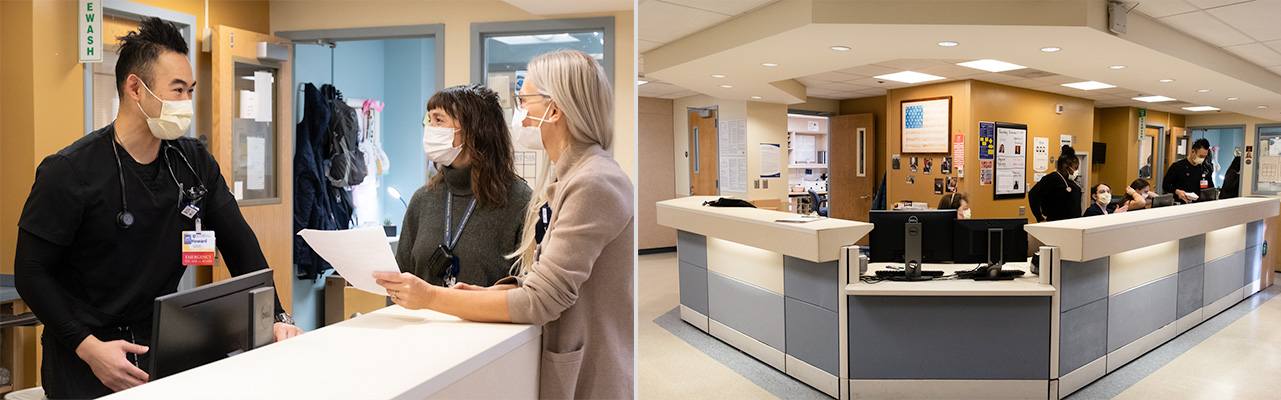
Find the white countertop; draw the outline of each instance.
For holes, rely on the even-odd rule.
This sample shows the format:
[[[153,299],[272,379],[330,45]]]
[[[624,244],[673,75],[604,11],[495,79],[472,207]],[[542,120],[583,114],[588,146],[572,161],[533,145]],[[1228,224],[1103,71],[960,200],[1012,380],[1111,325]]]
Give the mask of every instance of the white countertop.
[[[977,281],[970,279],[936,279],[928,281],[903,282],[897,281],[882,281],[875,283],[857,282],[846,286],[846,293],[852,295],[877,296],[1051,296],[1056,292],[1053,286],[1040,283],[1039,276],[1029,273],[1029,263],[1007,263],[1002,269],[1019,269],[1028,272],[1022,276],[1008,281]],[[945,275],[950,275],[959,270],[973,269],[978,264],[923,264],[923,270],[943,270]],[[876,270],[887,270],[886,266],[901,266],[903,263],[870,263],[866,275],[874,276]]]
[[[839,260],[839,247],[853,244],[871,231],[873,225],[869,223],[829,218],[803,223],[775,222],[779,219],[799,217],[795,213],[740,207],[718,207],[702,206],[703,202],[717,199],[717,196],[693,196],[662,201],[657,203],[657,224],[693,233],[726,240],[815,262],[823,262]]]
[[[541,332],[539,326],[466,322],[454,317],[427,310],[410,311],[398,306],[392,306],[371,313],[168,377],[106,397],[113,399],[162,399],[185,398],[236,399],[249,398],[354,399],[425,398],[526,343],[539,340]],[[537,374],[537,364],[528,366],[531,373]]]
[[[1086,261],[1134,249],[1141,248],[1275,216],[1281,211],[1281,199],[1269,197],[1249,197],[1228,199],[1142,210],[1113,214],[1025,225],[1025,229],[1029,234],[1048,245],[1058,246],[1062,251],[1060,259],[1074,261]]]

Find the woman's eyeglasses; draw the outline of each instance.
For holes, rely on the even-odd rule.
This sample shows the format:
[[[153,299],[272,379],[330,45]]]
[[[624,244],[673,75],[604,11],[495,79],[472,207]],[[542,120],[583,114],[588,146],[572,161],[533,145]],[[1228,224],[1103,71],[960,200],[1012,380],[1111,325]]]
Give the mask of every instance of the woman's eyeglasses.
[[[517,106],[523,106],[527,102],[532,100],[526,98],[551,99],[551,96],[543,94],[518,94],[514,96],[516,96],[517,100]]]

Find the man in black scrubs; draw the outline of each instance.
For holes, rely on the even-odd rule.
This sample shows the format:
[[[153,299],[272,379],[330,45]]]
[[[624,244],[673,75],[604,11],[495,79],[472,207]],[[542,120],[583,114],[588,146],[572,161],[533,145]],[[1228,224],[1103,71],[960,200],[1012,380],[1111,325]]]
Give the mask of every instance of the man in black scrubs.
[[[1187,158],[1173,163],[1167,171],[1163,179],[1163,189],[1165,193],[1174,193],[1176,198],[1183,203],[1189,203],[1195,201],[1189,198],[1187,194],[1192,193],[1198,196],[1200,190],[1214,187],[1212,176],[1213,170],[1210,164],[1205,162],[1209,154],[1210,143],[1207,139],[1202,138],[1195,141]]]
[[[194,80],[186,42],[174,25],[154,18],[144,19],[138,29],[121,38],[120,55],[115,74],[120,106],[115,122],[86,136],[42,161],[20,218],[15,264],[16,286],[22,298],[45,325],[43,337],[43,386],[49,398],[92,398],[146,383],[154,298],[175,292],[184,270],[180,246],[184,231],[215,230],[216,245],[233,275],[269,268],[254,234],[242,217],[213,157],[198,140],[181,137],[190,125]],[[279,341],[301,333],[276,300],[275,340]]]

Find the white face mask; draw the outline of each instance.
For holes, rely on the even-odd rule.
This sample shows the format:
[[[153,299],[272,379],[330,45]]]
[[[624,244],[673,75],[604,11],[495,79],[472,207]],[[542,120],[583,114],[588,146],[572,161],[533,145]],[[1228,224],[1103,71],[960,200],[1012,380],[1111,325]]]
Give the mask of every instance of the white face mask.
[[[1068,178],[1072,180],[1074,180],[1077,178],[1079,174],[1079,170],[1074,170],[1069,176]]]
[[[518,106],[513,116],[511,129],[517,142],[528,149],[535,150],[545,150],[541,136],[541,126],[543,122],[547,122],[546,117],[551,107],[546,109],[542,118],[528,116],[528,111]],[[523,126],[523,122],[527,117],[539,121],[538,125],[534,126]]]
[[[190,125],[193,113],[193,105],[192,100],[170,101],[161,99],[152,92],[144,82],[142,86],[154,97],[162,102],[160,116],[155,118],[150,117],[142,108],[140,102],[137,103],[140,110],[147,118],[147,123],[153,136],[163,140],[172,140],[181,137],[186,131]]]
[[[1097,195],[1098,197],[1098,201],[1102,204],[1107,204],[1110,202],[1111,198],[1111,194],[1109,193],[1103,193]]]
[[[1206,157],[1196,157],[1189,159],[1189,160],[1192,165],[1197,166],[1204,162],[1205,158]]]
[[[458,129],[442,127],[424,126],[423,142],[424,150],[429,160],[447,166],[451,165],[461,151],[461,146],[453,146],[454,134]]]
[[[967,209],[964,210],[959,212],[961,220],[962,219],[970,219],[971,217],[971,210],[967,208]]]

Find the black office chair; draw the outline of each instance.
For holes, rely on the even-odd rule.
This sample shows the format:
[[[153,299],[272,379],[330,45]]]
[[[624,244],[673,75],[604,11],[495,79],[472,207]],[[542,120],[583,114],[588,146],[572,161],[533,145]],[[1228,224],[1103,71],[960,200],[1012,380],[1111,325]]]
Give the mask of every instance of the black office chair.
[[[823,206],[819,196],[815,190],[811,188],[807,190],[809,195],[811,205],[811,209],[816,212],[821,216],[826,217],[828,216],[829,207]]]

